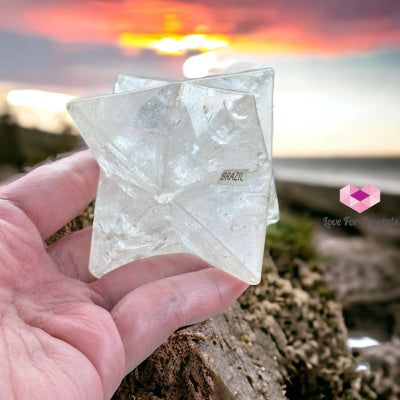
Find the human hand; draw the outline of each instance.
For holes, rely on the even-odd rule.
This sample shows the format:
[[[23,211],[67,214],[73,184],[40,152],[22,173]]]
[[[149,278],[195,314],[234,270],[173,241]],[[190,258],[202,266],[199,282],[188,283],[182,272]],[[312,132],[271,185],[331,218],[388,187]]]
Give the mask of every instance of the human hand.
[[[247,288],[246,284],[209,265],[195,256],[184,254],[159,256],[133,262],[96,279],[88,271],[91,228],[74,232],[46,248],[44,240],[82,212],[86,205],[94,198],[98,179],[98,167],[90,152],[82,152],[54,163],[40,167],[18,180],[0,189],[0,377],[1,399],[58,399],[88,400],[109,399],[117,388],[122,378],[147,357],[179,327],[198,322],[224,310]]]

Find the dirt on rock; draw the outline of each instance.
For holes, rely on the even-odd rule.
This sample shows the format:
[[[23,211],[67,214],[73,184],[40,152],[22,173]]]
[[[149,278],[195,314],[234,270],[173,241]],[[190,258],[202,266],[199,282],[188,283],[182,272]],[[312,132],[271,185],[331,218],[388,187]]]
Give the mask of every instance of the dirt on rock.
[[[370,400],[375,399],[394,400],[399,398],[400,390],[390,376],[384,377],[373,371],[356,371],[357,361],[347,345],[347,332],[342,313],[342,307],[335,299],[335,292],[325,283],[326,265],[317,258],[311,243],[312,224],[304,219],[287,217],[269,231],[267,246],[272,252],[265,257],[262,283],[249,288],[229,310],[207,321],[178,330],[156,351],[124,379],[112,400],[144,399],[199,400],[307,399],[312,400],[333,399]],[[52,238],[51,242],[68,233],[90,225],[93,215],[93,204],[83,214]]]

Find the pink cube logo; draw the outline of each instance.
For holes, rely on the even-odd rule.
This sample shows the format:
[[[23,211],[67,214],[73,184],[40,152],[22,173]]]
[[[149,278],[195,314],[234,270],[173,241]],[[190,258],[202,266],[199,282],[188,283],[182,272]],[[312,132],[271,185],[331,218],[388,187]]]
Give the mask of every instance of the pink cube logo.
[[[340,202],[351,208],[359,213],[363,212],[369,208],[380,202],[380,190],[372,185],[368,185],[361,189],[360,189],[350,184],[340,189]]]

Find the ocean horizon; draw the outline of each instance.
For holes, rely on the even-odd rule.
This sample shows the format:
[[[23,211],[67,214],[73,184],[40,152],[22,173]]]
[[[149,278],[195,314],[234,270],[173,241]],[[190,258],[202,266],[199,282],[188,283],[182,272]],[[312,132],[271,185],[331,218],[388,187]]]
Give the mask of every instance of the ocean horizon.
[[[275,179],[279,181],[284,181],[302,183],[312,185],[335,187],[340,188],[348,184],[352,184],[360,188],[370,184],[378,188],[384,193],[400,195],[400,156],[398,157],[288,157],[273,157],[273,164]]]

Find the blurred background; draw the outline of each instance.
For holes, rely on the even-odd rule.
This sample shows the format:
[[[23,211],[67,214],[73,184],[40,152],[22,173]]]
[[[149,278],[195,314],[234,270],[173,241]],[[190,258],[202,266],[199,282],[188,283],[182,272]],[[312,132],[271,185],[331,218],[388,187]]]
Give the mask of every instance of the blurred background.
[[[311,0],[242,1],[148,1],[144,2],[125,0],[104,1],[28,0],[11,1],[0,0],[0,114],[10,116],[17,125],[54,133],[75,131],[63,110],[69,97],[111,92],[116,75],[122,73],[181,79],[266,66],[272,67],[276,70],[274,155],[281,157],[345,157],[396,157],[400,155],[400,3],[392,0],[315,1]],[[2,148],[6,145],[2,136]]]
[[[323,218],[360,217],[356,212],[339,203],[339,188],[351,183],[357,186],[372,184],[382,191],[381,203],[364,213],[369,218],[399,220],[400,161],[400,2],[393,0],[339,0],[325,1],[303,0],[191,1],[179,0],[115,1],[53,0],[0,0],[0,181],[52,156],[82,147],[83,143],[65,110],[65,103],[74,97],[112,92],[114,81],[118,73],[176,79],[193,78],[266,66],[273,67],[276,73],[274,100],[274,153],[278,193],[283,213],[307,214],[314,225],[314,244],[319,254],[335,260],[327,270],[326,278],[343,304],[347,324],[354,339],[369,336],[372,340],[352,342],[354,347],[373,347],[397,356],[394,362],[399,380],[400,337],[400,238],[398,225],[364,226],[342,229],[328,229],[323,224]],[[387,355],[377,359],[387,363]],[[370,364],[361,360],[360,366]]]

